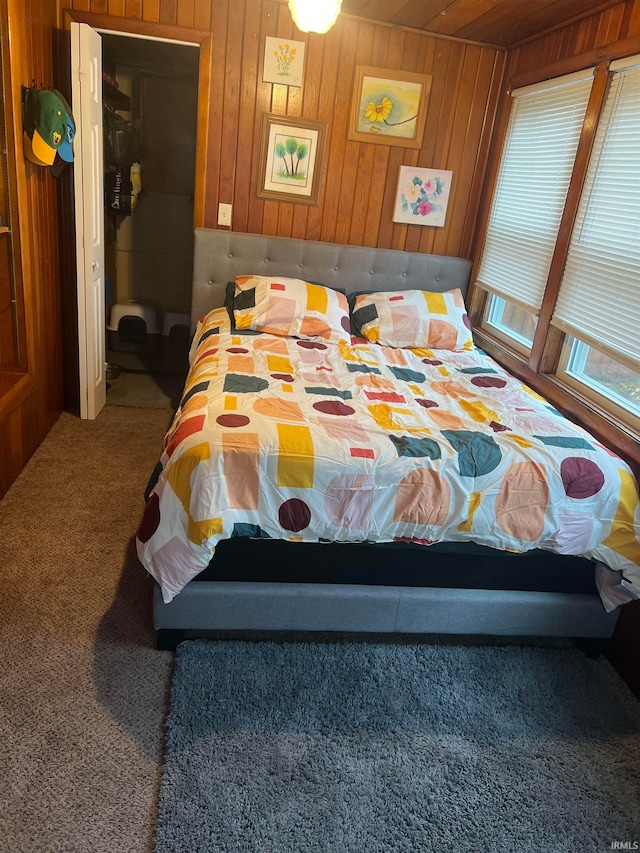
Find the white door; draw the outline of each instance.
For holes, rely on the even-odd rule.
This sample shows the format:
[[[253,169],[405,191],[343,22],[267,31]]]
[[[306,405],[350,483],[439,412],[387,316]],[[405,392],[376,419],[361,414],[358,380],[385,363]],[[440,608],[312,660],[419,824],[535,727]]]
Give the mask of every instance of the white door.
[[[72,106],[76,127],[74,146],[75,163],[74,167],[79,350],[80,418],[94,419],[106,403],[106,384],[105,365],[106,353],[104,260],[103,137],[102,60],[102,41],[100,35],[86,24],[71,23]]]

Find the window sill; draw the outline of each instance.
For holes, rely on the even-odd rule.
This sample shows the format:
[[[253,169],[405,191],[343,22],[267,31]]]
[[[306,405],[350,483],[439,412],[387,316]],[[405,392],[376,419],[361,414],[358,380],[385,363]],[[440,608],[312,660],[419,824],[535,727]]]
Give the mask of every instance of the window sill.
[[[475,330],[474,337],[475,343],[510,372],[544,397],[567,417],[587,430],[598,440],[624,459],[632,468],[636,476],[640,479],[640,434],[621,422],[605,411],[554,376],[536,373],[530,369],[521,355],[507,348],[484,330]]]

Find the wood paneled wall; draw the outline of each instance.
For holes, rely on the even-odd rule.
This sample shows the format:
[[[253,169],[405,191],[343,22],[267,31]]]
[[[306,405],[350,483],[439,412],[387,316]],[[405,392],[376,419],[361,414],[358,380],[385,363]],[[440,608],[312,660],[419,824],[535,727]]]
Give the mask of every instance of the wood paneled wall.
[[[203,225],[216,228],[218,202],[233,204],[232,230],[451,255],[469,256],[505,54],[500,50],[343,16],[327,35],[311,37],[296,30],[286,4],[270,0],[104,0],[73,0],[73,10],[199,29],[213,33],[211,99]],[[432,78],[423,147],[420,151],[346,140],[351,93],[357,64],[428,73]],[[261,114],[266,112],[324,120],[329,124],[327,168],[318,207],[258,199],[255,194],[257,148]],[[392,213],[399,168],[403,164],[453,170],[454,176],[446,225],[441,228],[393,224]],[[306,41],[306,66],[301,89],[262,82],[262,61],[265,36]]]
[[[611,46],[619,45],[626,40],[640,35],[640,0],[628,0],[606,10],[550,32],[542,37],[530,41],[511,52],[510,56],[512,73],[516,76],[533,73],[542,68],[560,63],[570,69],[580,63],[580,57],[588,58]]]
[[[9,44],[10,86],[14,103],[12,121],[14,128],[13,140],[16,148],[16,161],[19,231],[16,242],[20,246],[14,261],[21,271],[27,343],[27,373],[9,393],[0,397],[0,496],[4,493],[52,426],[62,410],[62,354],[57,194],[55,180],[45,168],[36,166],[25,160],[22,153],[21,85],[42,84],[50,87],[53,83],[52,42],[57,20],[56,0],[7,0]]]

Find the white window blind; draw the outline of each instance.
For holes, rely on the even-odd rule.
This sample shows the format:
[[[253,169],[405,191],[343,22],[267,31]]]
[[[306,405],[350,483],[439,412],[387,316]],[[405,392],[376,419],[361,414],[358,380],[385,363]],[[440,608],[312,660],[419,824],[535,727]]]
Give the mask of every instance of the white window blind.
[[[593,80],[593,68],[514,91],[511,112],[478,277],[478,285],[537,313],[541,305]]]
[[[559,296],[552,322],[584,341],[640,366],[640,56],[613,65],[615,71],[596,135],[580,204],[570,244]]]

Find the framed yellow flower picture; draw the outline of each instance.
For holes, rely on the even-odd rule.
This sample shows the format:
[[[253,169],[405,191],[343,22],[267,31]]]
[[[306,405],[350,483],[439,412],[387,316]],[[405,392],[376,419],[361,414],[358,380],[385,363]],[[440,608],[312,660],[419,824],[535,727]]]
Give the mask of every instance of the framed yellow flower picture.
[[[304,62],[305,43],[301,41],[288,40],[271,37],[266,37],[263,66],[263,81],[297,87],[302,87],[302,81]]]
[[[352,99],[348,136],[350,140],[418,149],[422,146],[427,106],[431,83],[431,75],[365,66],[357,66]]]

